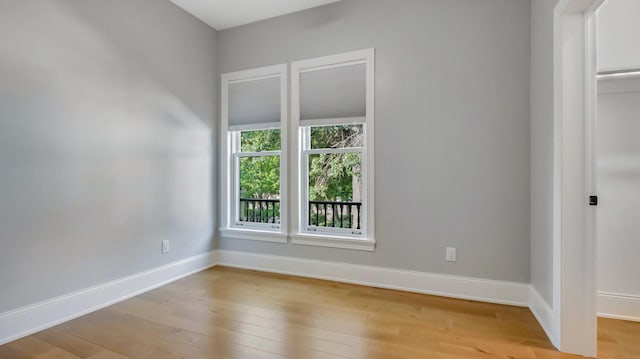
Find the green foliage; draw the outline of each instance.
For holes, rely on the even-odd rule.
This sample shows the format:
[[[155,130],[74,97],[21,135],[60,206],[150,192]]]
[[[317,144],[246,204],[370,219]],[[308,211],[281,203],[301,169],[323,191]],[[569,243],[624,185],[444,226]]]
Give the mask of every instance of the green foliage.
[[[311,200],[342,201],[360,201],[361,171],[361,156],[357,153],[339,153],[333,154],[311,155],[309,161],[309,196]],[[313,127],[311,131],[311,145],[312,149],[325,148],[340,148],[363,147],[363,130],[362,125],[337,125],[335,126]]]
[[[336,125],[334,126],[312,127],[311,130],[311,149],[328,148],[363,147],[363,130],[362,125]]]
[[[280,188],[280,160],[279,156],[263,156],[261,157],[246,157],[240,159],[240,186],[241,198],[255,198],[268,199],[279,198]],[[279,130],[264,130],[260,131],[250,131],[242,132],[241,137],[241,148],[242,152],[257,152],[279,150],[281,143]]]
[[[269,130],[265,130],[245,131],[241,132],[241,152],[252,152],[273,151],[277,151],[281,149],[281,134],[279,129],[271,129]]]
[[[357,153],[341,153],[337,154],[323,154],[309,156],[309,187],[310,200],[345,201],[360,201],[361,171],[361,156]],[[240,158],[240,185],[242,198],[279,198],[280,188],[280,158],[276,156]],[[313,127],[311,131],[311,147],[315,149],[322,148],[338,148],[359,147],[363,146],[363,130],[362,125],[339,125],[337,126]],[[280,130],[257,130],[255,131],[243,131],[241,135],[241,152],[279,151],[281,147]]]
[[[240,186],[241,198],[253,198],[268,199],[279,198],[280,188],[280,160],[279,156],[264,156],[262,157],[249,157],[240,159]]]
[[[337,154],[327,154],[311,155],[309,161],[309,196],[310,200],[343,201],[354,201],[354,176],[358,186],[361,176],[360,172],[361,164],[360,154],[354,153],[339,153]]]

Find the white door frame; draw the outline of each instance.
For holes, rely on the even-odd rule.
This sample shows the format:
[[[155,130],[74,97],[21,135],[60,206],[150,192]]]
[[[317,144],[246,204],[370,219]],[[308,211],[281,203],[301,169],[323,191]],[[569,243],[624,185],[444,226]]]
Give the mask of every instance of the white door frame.
[[[593,357],[597,354],[596,264],[595,218],[595,207],[588,206],[588,196],[595,193],[595,137],[597,82],[595,20],[595,10],[606,0],[560,0],[554,11],[554,162],[553,227],[553,334],[551,340],[562,351]]]

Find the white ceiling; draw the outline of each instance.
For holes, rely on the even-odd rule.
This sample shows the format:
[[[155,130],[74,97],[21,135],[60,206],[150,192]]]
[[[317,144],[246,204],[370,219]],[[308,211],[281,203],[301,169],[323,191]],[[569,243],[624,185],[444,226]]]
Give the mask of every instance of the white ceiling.
[[[169,0],[211,26],[217,30],[221,30],[254,22],[315,7],[339,1],[341,0]]]

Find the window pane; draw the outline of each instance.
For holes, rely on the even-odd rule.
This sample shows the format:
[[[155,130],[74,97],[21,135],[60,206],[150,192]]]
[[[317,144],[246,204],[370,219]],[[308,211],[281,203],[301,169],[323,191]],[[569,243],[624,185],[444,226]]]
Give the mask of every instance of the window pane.
[[[360,229],[362,224],[362,157],[361,153],[333,153],[331,154],[317,154],[309,155],[308,162],[309,177],[308,181],[309,197],[307,220],[309,225],[323,227],[346,228]]]
[[[261,157],[248,157],[240,158],[240,174],[239,178],[240,184],[240,194],[238,210],[239,221],[243,222],[266,223],[280,223],[280,156],[263,156]]]
[[[361,124],[354,124],[352,125],[339,125],[315,127],[311,127],[311,149],[333,148],[363,147],[364,140],[363,125]]]
[[[273,151],[277,151],[281,149],[281,137],[279,129],[270,129],[266,130],[241,131],[241,152],[252,152]]]

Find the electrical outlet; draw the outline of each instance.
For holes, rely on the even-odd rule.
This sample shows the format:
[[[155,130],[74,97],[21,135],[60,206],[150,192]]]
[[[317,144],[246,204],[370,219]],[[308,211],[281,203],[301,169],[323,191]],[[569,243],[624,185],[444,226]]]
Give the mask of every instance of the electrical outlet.
[[[162,241],[162,253],[164,254],[169,253],[170,249],[170,244],[169,240],[166,240]]]
[[[454,247],[447,247],[446,250],[446,260],[451,262],[455,262],[457,259],[456,248]]]

